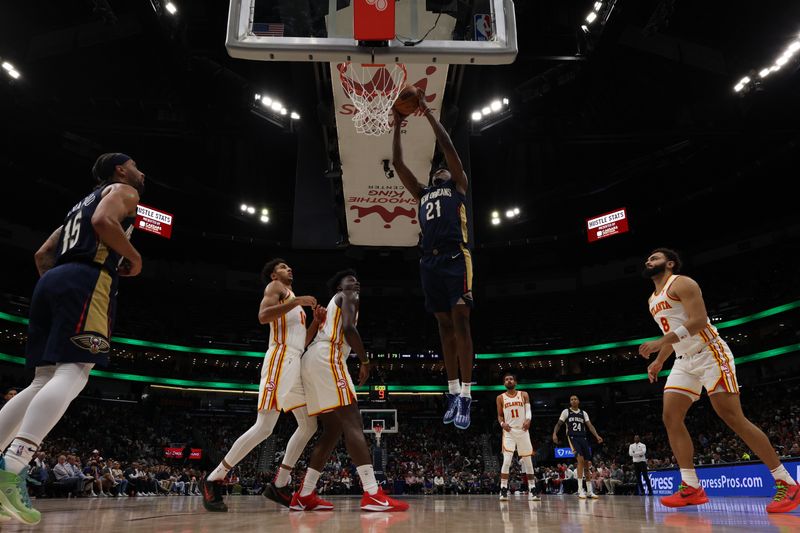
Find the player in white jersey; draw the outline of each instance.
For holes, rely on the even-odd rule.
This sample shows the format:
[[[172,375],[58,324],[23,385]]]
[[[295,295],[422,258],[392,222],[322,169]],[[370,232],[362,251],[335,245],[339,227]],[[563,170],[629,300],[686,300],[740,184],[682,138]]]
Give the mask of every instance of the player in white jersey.
[[[650,382],[656,381],[665,361],[675,352],[676,360],[664,387],[663,417],[672,450],[679,464],[682,480],[679,491],[661,499],[662,504],[671,507],[705,504],[708,499],[697,477],[693,462],[694,450],[691,437],[684,423],[687,412],[705,387],[715,412],[758,456],[770,470],[776,481],[777,492],[773,500],[765,509],[769,512],[788,512],[800,505],[800,488],[781,463],[767,436],[746,418],[742,411],[733,357],[727,344],[719,336],[715,327],[710,323],[699,285],[689,277],[679,275],[681,261],[676,251],[658,247],[647,258],[643,275],[654,282],[655,290],[648,300],[650,312],[664,335],[658,339],[641,344],[639,354],[648,359],[653,352],[658,352],[656,359],[647,367]]]
[[[318,428],[316,419],[308,415],[300,373],[302,353],[325,318],[325,310],[317,305],[316,299],[311,296],[295,296],[292,290],[293,272],[282,258],[268,261],[262,272],[262,280],[267,283],[259,309],[258,317],[260,324],[270,324],[269,344],[262,366],[257,407],[257,420],[251,428],[237,439],[221,462],[201,484],[204,506],[208,511],[217,512],[228,511],[223,499],[223,481],[228,472],[253,449],[271,435],[281,411],[294,413],[298,426],[288,443],[285,454],[274,481],[265,487],[264,496],[288,508],[291,500],[291,491],[288,487],[291,471],[306,445]],[[303,306],[315,309],[311,326],[306,328],[306,317]]]
[[[361,415],[358,407],[355,388],[346,365],[346,359],[353,349],[360,360],[359,385],[365,384],[369,376],[370,363],[356,326],[358,318],[360,285],[353,270],[346,270],[337,273],[328,284],[333,296],[328,305],[326,319],[302,359],[302,380],[306,395],[308,411],[312,416],[319,416],[323,423],[323,431],[312,453],[303,483],[291,500],[290,511],[333,510],[333,504],[319,498],[315,489],[321,473],[340,437],[344,435],[346,449],[356,467],[364,491],[361,502],[361,511],[406,511],[408,504],[390,498],[383,493],[376,480],[369,449],[364,436]]]
[[[496,400],[498,420],[503,431],[501,445],[503,456],[503,463],[501,469],[501,479],[500,500],[508,500],[508,486],[509,474],[514,452],[517,452],[527,478],[529,490],[529,500],[536,501],[541,500],[535,493],[535,479],[532,461],[533,449],[529,432],[532,414],[528,392],[516,390],[516,376],[512,373],[506,373],[502,378],[507,391],[497,396]]]

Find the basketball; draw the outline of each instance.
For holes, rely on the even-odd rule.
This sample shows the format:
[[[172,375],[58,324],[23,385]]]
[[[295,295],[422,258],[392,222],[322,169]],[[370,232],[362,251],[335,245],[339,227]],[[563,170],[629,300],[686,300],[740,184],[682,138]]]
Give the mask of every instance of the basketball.
[[[413,86],[406,86],[401,91],[393,106],[396,111],[402,115],[407,116],[415,112],[419,106],[419,92],[417,88]]]

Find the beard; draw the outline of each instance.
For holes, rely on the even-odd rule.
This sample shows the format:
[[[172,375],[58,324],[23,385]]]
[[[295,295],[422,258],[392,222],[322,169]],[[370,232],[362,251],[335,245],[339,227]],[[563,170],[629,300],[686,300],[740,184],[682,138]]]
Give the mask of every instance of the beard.
[[[662,262],[662,264],[655,266],[652,268],[647,268],[643,269],[642,274],[643,278],[651,279],[655,276],[664,272],[666,268],[666,264]]]
[[[515,388],[515,385],[512,385],[504,384],[505,388],[510,391],[511,390]]]

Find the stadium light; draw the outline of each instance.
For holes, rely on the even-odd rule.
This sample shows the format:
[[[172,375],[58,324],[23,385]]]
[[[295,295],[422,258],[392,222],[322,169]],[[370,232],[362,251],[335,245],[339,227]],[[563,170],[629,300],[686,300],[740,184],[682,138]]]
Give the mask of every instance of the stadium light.
[[[515,214],[513,209],[510,209],[505,212],[506,219],[507,218],[512,218],[516,215]]]
[[[500,100],[494,100],[490,105],[491,110],[494,112],[498,112],[502,108],[502,104]]]
[[[473,121],[480,121],[483,116],[481,112],[480,111],[476,111],[472,113],[471,117]]]
[[[260,217],[260,221],[263,223],[268,223],[269,221],[269,217],[265,215],[263,215]]]
[[[270,107],[272,103],[272,99],[270,97],[266,96],[262,96],[261,99],[261,103],[266,107]]]
[[[20,77],[20,73],[18,71],[14,70],[10,70],[8,73],[13,79],[17,79]]]
[[[499,225],[501,221],[500,218],[492,218],[491,222],[493,226],[494,225]]]
[[[484,115],[489,115],[491,112],[491,108],[488,106],[481,108],[481,113]]]
[[[599,12],[603,5],[602,2],[598,2],[600,1],[594,3],[594,10],[597,12]]]
[[[248,208],[247,204],[241,204],[240,209],[242,212],[246,212]]]
[[[293,111],[290,116],[291,119],[294,120],[298,120],[300,119],[300,115],[296,112]]]
[[[759,72],[759,76],[762,78],[764,78],[768,75],[769,75],[771,71],[770,68],[764,68]]]
[[[588,34],[589,33],[589,29],[587,25],[583,24],[585,25],[581,25],[581,29],[584,33]]]
[[[175,15],[177,12],[177,8],[174,3],[168,1],[164,8],[172,15]]]
[[[260,101],[261,99],[261,95],[257,93],[254,95],[254,99],[257,101]]]
[[[586,22],[589,24],[593,23],[597,18],[597,12],[596,14],[593,10],[586,18]]]
[[[248,206],[247,209],[247,213],[253,215],[251,214],[255,214],[255,208],[252,206]]]
[[[3,62],[2,64],[2,68],[7,71],[10,71],[15,70],[12,64],[8,62]]]
[[[514,215],[519,215],[520,213],[520,209],[516,207],[512,210],[514,211]]]
[[[283,107],[281,103],[277,101],[272,101],[271,107],[273,111],[279,112]]]
[[[267,216],[269,213],[267,208],[262,208],[261,213],[262,216]]]
[[[288,111],[286,108],[281,108],[280,110],[280,114],[283,115],[287,115]]]

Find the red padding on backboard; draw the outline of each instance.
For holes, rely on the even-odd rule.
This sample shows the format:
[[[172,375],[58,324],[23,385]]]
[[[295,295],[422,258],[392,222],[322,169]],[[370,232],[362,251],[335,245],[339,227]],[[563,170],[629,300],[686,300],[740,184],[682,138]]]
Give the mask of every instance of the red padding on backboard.
[[[354,0],[354,38],[359,41],[388,41],[394,39],[396,35],[395,28],[395,0]]]

